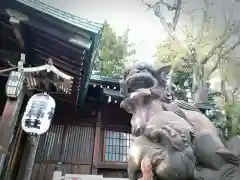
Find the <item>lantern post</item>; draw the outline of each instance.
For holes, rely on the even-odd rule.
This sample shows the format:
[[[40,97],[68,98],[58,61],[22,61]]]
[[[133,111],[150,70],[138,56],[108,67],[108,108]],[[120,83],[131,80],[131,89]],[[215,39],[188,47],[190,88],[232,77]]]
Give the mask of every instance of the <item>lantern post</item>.
[[[21,163],[23,169],[18,175],[17,179],[22,180],[30,180],[32,171],[34,164],[36,154],[39,140],[41,134],[46,133],[50,127],[52,118],[54,114],[56,104],[54,99],[48,94],[45,91],[44,93],[34,94],[29,100],[25,109],[22,119],[21,124],[22,130],[28,134],[27,146],[24,153],[25,155],[22,160]],[[71,86],[73,77],[69,76],[62,72],[57,69],[53,64],[51,59],[49,59],[48,64],[36,67],[26,68],[22,68],[24,73],[33,73],[43,71],[52,72],[56,74],[57,76],[62,78],[68,81],[68,83],[62,85],[63,91],[69,93],[71,90]],[[23,172],[23,174],[20,173]]]
[[[35,158],[37,151],[38,144],[40,137],[40,135],[31,134],[33,135],[27,135],[27,146],[24,148],[28,148],[28,149],[24,151],[29,153],[24,153],[25,155],[26,160],[22,161],[21,164],[24,168],[23,174],[22,178],[18,178],[20,177],[19,175],[17,179],[29,180],[31,179],[31,175],[35,160]]]
[[[26,160],[22,161],[23,166],[25,166],[24,171],[23,178],[20,179],[26,180],[30,180],[31,178],[31,174],[34,164],[36,154],[39,140],[41,134],[47,132],[50,127],[52,118],[54,114],[56,105],[55,101],[51,96],[46,93],[40,93],[32,96],[29,100],[26,107],[22,118],[21,125],[22,128],[24,132],[28,133],[28,146],[27,150],[28,152],[26,156]]]

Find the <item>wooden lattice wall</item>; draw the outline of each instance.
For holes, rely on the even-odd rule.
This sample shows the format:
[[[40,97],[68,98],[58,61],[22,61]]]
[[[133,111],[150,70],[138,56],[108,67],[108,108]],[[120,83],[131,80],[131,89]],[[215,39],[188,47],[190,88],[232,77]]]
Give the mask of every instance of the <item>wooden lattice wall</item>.
[[[34,168],[32,174],[32,180],[51,180],[53,172],[55,168],[57,162],[60,161],[63,163],[63,169],[64,173],[73,174],[91,174],[91,167],[93,154],[94,136],[94,128],[85,126],[85,127],[81,126],[59,125],[52,125],[49,131],[45,134],[41,136],[38,147]]]

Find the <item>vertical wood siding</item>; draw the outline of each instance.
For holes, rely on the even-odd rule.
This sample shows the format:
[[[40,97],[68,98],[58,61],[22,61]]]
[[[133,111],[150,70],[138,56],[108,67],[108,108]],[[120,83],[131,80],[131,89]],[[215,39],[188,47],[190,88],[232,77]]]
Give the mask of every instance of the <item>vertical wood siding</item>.
[[[38,162],[44,161],[51,160],[55,161],[60,160],[60,152],[62,144],[63,136],[64,125],[52,125],[47,133],[43,134],[40,138],[37,152],[35,161]]]
[[[94,134],[94,127],[70,126],[56,125],[52,125],[47,133],[43,134],[40,139],[37,152],[34,168],[32,174],[32,180],[51,180],[57,161],[61,161],[63,164],[63,169],[64,173],[74,173],[91,174],[91,165],[93,156]]]
[[[93,154],[94,133],[94,129],[91,127],[72,126],[68,126],[66,136],[64,148],[62,156],[62,160],[65,161],[77,161],[87,164],[91,163]]]

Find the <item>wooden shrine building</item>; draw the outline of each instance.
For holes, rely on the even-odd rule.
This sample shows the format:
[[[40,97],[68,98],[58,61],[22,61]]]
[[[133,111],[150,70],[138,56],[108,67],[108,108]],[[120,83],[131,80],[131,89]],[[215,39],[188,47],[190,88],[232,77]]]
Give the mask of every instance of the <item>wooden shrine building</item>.
[[[22,130],[20,124],[21,119],[26,103],[31,96],[36,93],[46,91],[56,100],[56,109],[51,127],[45,134],[41,135],[38,145],[31,179],[36,180],[51,180],[56,164],[61,163],[63,172],[70,174],[98,174],[107,177],[117,177],[127,178],[127,160],[128,148],[131,140],[130,131],[130,115],[119,107],[122,98],[119,92],[119,79],[106,77],[102,77],[96,74],[91,76],[92,68],[97,52],[103,25],[81,18],[72,15],[45,4],[37,0],[8,0],[0,3],[0,82],[3,86],[0,86],[0,149],[0,168],[1,180],[21,180],[22,169],[27,155],[26,150],[27,146],[26,135]],[[25,67],[33,67],[46,64],[51,63],[61,71],[73,77],[70,89],[66,90],[66,82],[50,74],[33,74],[27,77],[25,85],[26,89],[22,98],[15,100],[7,98],[5,94],[5,87],[10,71],[16,69],[18,62],[22,58],[21,54],[25,55]]]
[[[79,110],[79,114],[72,117],[55,118],[55,124],[52,125],[49,131],[40,138],[40,142],[36,158],[33,174],[33,179],[40,180],[52,178],[52,173],[59,161],[62,165],[62,169],[63,173],[72,174],[86,174],[103,175],[103,177],[122,178],[127,178],[127,155],[131,140],[130,129],[130,115],[120,108],[121,97],[119,91],[119,86],[118,79],[93,75],[90,82],[83,107]]]

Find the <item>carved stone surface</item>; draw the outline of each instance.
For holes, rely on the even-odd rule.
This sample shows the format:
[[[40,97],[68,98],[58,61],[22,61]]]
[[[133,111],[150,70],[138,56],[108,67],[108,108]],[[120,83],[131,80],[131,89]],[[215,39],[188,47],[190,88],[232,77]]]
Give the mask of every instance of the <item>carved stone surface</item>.
[[[132,134],[135,137],[130,148],[128,167],[129,180],[137,180],[138,176],[138,171],[141,171],[143,179],[170,180],[202,180],[236,180],[240,178],[240,169],[239,165],[240,149],[240,137],[235,137],[229,140],[226,147],[219,137],[217,129],[210,120],[193,105],[179,100],[175,100],[174,94],[166,85],[166,75],[170,72],[170,67],[166,66],[159,69],[155,69],[145,64],[136,64],[126,68],[123,79],[121,81],[121,92],[125,97],[120,106],[133,115],[131,120]],[[150,160],[151,164],[146,165],[146,158]],[[152,178],[148,177],[150,169],[152,172]],[[148,168],[143,168],[143,164]]]

